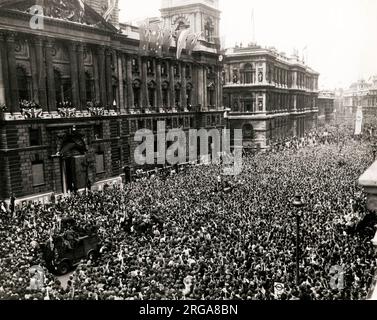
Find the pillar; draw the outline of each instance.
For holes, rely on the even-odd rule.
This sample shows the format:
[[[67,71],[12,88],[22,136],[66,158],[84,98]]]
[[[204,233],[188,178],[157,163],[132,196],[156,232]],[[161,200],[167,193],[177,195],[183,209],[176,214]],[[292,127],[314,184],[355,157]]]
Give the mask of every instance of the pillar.
[[[161,60],[157,59],[156,66],[156,86],[157,86],[156,90],[157,100],[156,109],[158,110],[162,105],[162,89],[161,70]]]
[[[99,81],[100,81],[99,77],[98,58],[96,54],[93,54],[93,74],[94,78],[95,96],[95,100],[98,102],[102,101],[101,100],[100,89],[100,85]]]
[[[132,67],[132,58],[129,56],[126,57],[127,71],[126,69],[127,77],[127,100],[129,110],[134,108],[133,86]]]
[[[106,82],[106,76],[105,55],[105,47],[101,46],[97,48],[98,63],[99,79],[100,99],[101,106],[104,107],[107,105]]]
[[[147,61],[144,59],[142,59],[141,64],[142,67],[141,74],[142,79],[141,82],[141,106],[145,108],[145,107],[149,107],[148,91],[148,87],[147,68]]]
[[[123,79],[123,61],[122,56],[120,53],[117,59],[118,59],[118,82],[119,96],[118,109],[120,112],[124,112],[125,110],[124,94]]]
[[[181,66],[181,104],[181,109],[184,110],[187,108],[187,101],[186,82],[186,68],[185,63],[182,63]]]
[[[52,58],[53,42],[49,39],[46,44],[46,50],[45,48],[46,58],[47,75],[48,91],[48,104],[49,108],[47,109],[51,112],[52,111],[56,111],[57,109],[56,100],[56,96],[55,79]]]
[[[9,75],[10,89],[10,108],[11,112],[15,112],[19,111],[19,95],[17,79],[17,70],[15,54],[15,35],[14,33],[10,33],[7,38],[6,40],[7,44],[8,64]]]
[[[107,94],[107,101],[106,105],[112,108],[113,102],[114,100],[112,86],[112,69],[111,58],[113,53],[112,53],[111,49],[108,49],[106,52],[106,57],[105,61],[106,69],[106,74]]]
[[[203,82],[204,96],[203,94],[204,105],[205,111],[208,111],[208,97],[207,90],[208,92],[207,83],[207,79],[208,71],[206,67],[205,67],[203,71]]]
[[[198,105],[201,105],[201,111],[204,111],[205,109],[205,101],[204,96],[205,92],[204,89],[204,80],[203,75],[204,75],[202,67],[197,67],[197,81],[196,85],[197,89]]]
[[[174,89],[175,85],[174,66],[171,60],[169,63],[169,90],[170,104],[170,108],[174,108],[175,106],[175,91]]]
[[[10,98],[8,83],[9,85],[8,74],[8,70],[7,55],[5,43],[5,36],[4,34],[0,32],[0,104],[3,104],[8,105],[7,100],[9,96]]]
[[[80,109],[82,110],[86,108],[87,99],[86,84],[86,78],[84,62],[84,52],[85,48],[84,48],[83,44],[80,43],[77,48],[78,54],[78,74],[79,78],[80,98]]]
[[[79,91],[78,67],[77,60],[77,51],[76,44],[72,43],[71,43],[69,47],[69,54],[71,66],[71,75],[72,95],[72,102],[74,106],[74,107],[78,108],[80,106]]]
[[[39,103],[39,98],[38,85],[37,85],[39,80],[38,79],[38,67],[36,53],[36,47],[32,45],[29,45],[30,53],[30,60],[31,70],[32,84],[33,82],[32,91],[32,100],[33,100],[38,103]]]

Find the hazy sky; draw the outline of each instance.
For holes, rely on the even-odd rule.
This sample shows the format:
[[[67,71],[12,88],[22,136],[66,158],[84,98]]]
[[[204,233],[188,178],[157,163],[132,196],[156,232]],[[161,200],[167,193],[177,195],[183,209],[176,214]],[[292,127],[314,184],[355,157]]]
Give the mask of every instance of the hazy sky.
[[[308,64],[317,71],[321,73],[320,80],[320,85],[327,88],[344,87],[361,78],[368,80],[373,74],[377,75],[377,0],[219,0],[222,13],[220,37],[225,37],[226,47],[231,47],[237,42],[246,44],[252,40],[252,12],[254,8],[256,40],[258,44],[264,46],[272,46],[290,55],[295,47],[301,52],[307,45],[308,49]],[[160,0],[120,0],[121,12],[121,21],[127,21],[150,16],[159,16]]]

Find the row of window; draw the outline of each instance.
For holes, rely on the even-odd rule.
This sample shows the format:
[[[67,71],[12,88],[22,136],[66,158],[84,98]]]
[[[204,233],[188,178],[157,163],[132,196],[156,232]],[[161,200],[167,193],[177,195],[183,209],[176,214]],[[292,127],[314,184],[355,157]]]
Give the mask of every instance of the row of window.
[[[272,67],[267,63],[266,81],[270,83],[274,82],[280,85],[284,85],[288,87],[292,87],[294,83],[299,87],[304,87],[313,90],[318,88],[318,82],[316,78],[309,76],[302,72],[295,72],[276,67]],[[247,63],[241,70],[233,69],[232,81],[233,83],[250,84],[260,83],[264,81],[264,77],[263,68],[258,68],[254,65]],[[297,76],[296,83],[294,80],[294,74],[298,75]]]
[[[157,131],[158,127],[158,121],[165,122],[165,125],[166,129],[181,128],[194,128],[194,118],[192,117],[181,117],[179,118],[156,119],[147,119],[131,120],[130,123],[130,130],[131,132],[135,132],[139,130],[146,129],[150,130]]]
[[[132,58],[132,73],[135,74],[140,74],[140,70],[141,66],[140,67],[139,59],[136,58]],[[147,71],[148,75],[153,76],[156,72],[155,68],[156,68],[153,60],[148,59],[147,62]],[[168,65],[166,62],[162,62],[161,65],[161,76],[166,77],[170,76],[169,75]],[[173,72],[175,77],[180,77],[181,68],[180,67],[179,63],[174,63],[173,66]],[[184,65],[187,80],[188,79],[190,79],[192,75],[192,70],[191,65],[188,64]]]

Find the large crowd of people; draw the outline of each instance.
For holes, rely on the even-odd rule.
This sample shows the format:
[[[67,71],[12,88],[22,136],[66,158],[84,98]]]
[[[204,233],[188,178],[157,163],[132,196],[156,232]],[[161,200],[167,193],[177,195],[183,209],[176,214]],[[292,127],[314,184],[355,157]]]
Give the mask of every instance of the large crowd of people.
[[[173,299],[331,300],[366,299],[376,270],[375,249],[371,242],[372,232],[356,232],[358,223],[367,215],[364,196],[356,181],[372,162],[370,143],[345,139],[340,150],[338,139],[322,142],[303,143],[300,148],[283,147],[266,154],[258,154],[244,159],[242,173],[237,176],[222,176],[221,165],[193,166],[178,174],[161,177],[157,175],[124,186],[72,195],[49,204],[26,204],[15,209],[13,213],[0,213],[0,299],[47,299],[106,300]],[[64,232],[60,221],[67,216],[87,230],[96,230],[101,241],[100,255],[93,260],[83,260],[69,278],[67,286],[63,286],[57,277],[46,270],[43,288],[30,288],[30,266],[45,266],[40,247],[55,235]],[[296,278],[296,215],[300,213],[299,283]],[[293,207],[292,201],[297,193],[301,193],[305,204],[300,210]],[[333,270],[342,270],[338,276],[342,278],[339,286],[333,286]],[[275,283],[283,283],[284,289],[278,296],[273,288]],[[225,184],[232,187],[226,193],[222,188]]]

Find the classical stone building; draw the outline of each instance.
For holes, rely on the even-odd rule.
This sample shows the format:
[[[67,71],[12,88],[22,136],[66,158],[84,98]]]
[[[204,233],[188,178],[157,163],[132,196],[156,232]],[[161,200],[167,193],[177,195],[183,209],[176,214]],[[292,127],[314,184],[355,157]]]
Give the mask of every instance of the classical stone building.
[[[274,49],[267,49],[250,43],[247,47],[237,47],[230,49],[226,52],[223,97],[225,107],[229,109],[228,118],[232,129],[244,129],[244,147],[254,149],[266,149],[273,140],[290,136],[302,136],[305,132],[316,126],[318,113],[317,107],[318,89],[318,80],[319,74],[312,70],[295,56],[288,59],[284,54],[280,54]]]
[[[354,122],[355,121],[356,113],[358,107],[362,107],[363,111],[364,120],[364,124],[376,126],[377,110],[377,76],[373,76],[369,81],[361,80],[352,84],[348,89],[344,90],[341,97],[343,101],[344,114],[345,114],[347,119]]]
[[[61,194],[71,190],[85,188],[89,182],[94,188],[100,188],[107,183],[118,183],[127,168],[135,169],[134,151],[138,143],[134,141],[134,134],[139,129],[157,130],[157,121],[165,121],[167,130],[171,128],[180,128],[184,130],[206,128],[224,128],[221,84],[222,64],[219,60],[219,48],[214,39],[218,26],[219,13],[217,1],[163,1],[162,17],[175,31],[186,27],[203,33],[191,55],[184,50],[180,59],[176,57],[176,41],[173,37],[171,48],[164,52],[153,50],[140,50],[140,33],[138,27],[119,23],[118,1],[109,2],[105,0],[70,1],[44,0],[37,1],[45,9],[42,28],[32,27],[31,22],[36,9],[29,10],[37,2],[28,0],[16,1],[0,0],[0,199],[8,199],[13,192],[19,201],[26,199],[47,200],[52,193]],[[177,17],[170,19],[176,9]]]
[[[319,93],[318,102],[318,125],[321,126],[328,125],[333,123],[335,119],[335,93],[331,91],[322,91]]]

